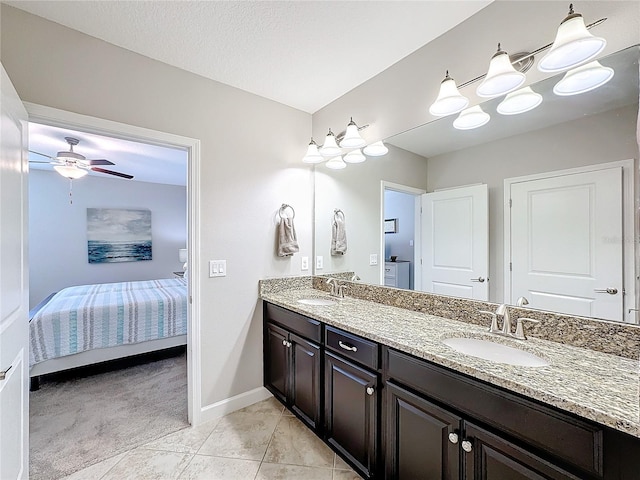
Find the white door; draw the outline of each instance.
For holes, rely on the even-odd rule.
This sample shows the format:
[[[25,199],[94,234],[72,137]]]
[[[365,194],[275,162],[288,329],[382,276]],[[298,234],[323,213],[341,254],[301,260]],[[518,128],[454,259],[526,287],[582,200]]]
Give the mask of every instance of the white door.
[[[511,303],[520,296],[526,296],[531,307],[583,316],[623,321],[623,279],[622,168],[617,167],[590,172],[570,174],[512,184],[510,190],[512,202],[511,212]]]
[[[28,478],[28,384],[29,380],[28,349],[28,297],[27,240],[27,114],[2,65],[0,95],[0,266],[0,479],[5,480]]]
[[[488,301],[488,270],[489,266],[488,231],[488,185],[475,185],[424,194],[422,198],[422,211],[423,291],[440,294]]]

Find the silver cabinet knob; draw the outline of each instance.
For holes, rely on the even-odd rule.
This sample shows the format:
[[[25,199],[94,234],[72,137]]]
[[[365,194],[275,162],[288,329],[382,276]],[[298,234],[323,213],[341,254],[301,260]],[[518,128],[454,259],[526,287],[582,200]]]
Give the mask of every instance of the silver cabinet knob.
[[[366,388],[366,393],[371,396],[372,394],[373,396],[374,391],[375,391],[373,387],[370,386]]]
[[[472,451],[472,443],[468,440],[464,440],[461,444],[463,450],[468,453]]]
[[[476,282],[483,283],[485,282],[485,278],[481,277],[475,278],[470,279],[471,282]]]
[[[450,442],[453,444],[457,444],[459,440],[459,438],[457,434],[452,432],[453,433],[449,433],[448,437]]]
[[[283,339],[282,343],[284,347],[285,346],[286,348],[287,344],[287,341]]]

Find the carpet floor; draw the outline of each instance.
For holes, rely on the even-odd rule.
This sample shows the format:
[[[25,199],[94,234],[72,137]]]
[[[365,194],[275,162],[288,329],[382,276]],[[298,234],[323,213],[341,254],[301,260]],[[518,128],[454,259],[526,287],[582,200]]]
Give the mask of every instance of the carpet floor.
[[[64,378],[43,382],[40,390],[30,393],[30,480],[47,480],[58,479],[86,467],[179,430],[187,426],[187,386],[186,353],[173,357],[141,364],[119,370],[79,377]]]

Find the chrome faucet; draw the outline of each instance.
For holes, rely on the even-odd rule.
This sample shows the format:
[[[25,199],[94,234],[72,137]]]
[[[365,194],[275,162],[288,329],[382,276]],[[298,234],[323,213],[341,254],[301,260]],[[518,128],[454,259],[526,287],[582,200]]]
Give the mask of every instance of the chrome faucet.
[[[496,316],[502,316],[503,320],[501,334],[511,336],[511,321],[507,305],[503,303],[498,306],[495,312]]]
[[[520,296],[517,300],[516,306],[519,307],[521,307],[529,304],[529,303],[526,297],[522,296]]]
[[[333,296],[337,297],[338,295],[338,283],[336,279],[334,278],[330,278],[326,280],[326,282],[330,287],[330,295]]]
[[[492,333],[515,338],[521,340],[526,340],[527,338],[524,332],[524,328],[523,324],[525,321],[533,323],[540,323],[539,320],[523,317],[518,318],[516,324],[516,330],[515,334],[511,332],[512,326],[512,322],[509,313],[508,308],[506,304],[500,304],[497,308],[495,312],[480,310],[479,313],[491,315],[492,319],[491,325],[488,332]],[[498,317],[502,316],[502,328],[500,329],[498,325]]]

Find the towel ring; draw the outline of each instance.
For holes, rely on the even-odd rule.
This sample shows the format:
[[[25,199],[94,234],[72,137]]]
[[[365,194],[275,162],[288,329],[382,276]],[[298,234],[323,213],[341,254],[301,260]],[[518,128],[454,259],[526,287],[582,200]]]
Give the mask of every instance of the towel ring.
[[[342,219],[345,220],[345,216],[344,212],[340,209],[336,208],[335,210],[334,208],[334,218],[338,216],[338,215],[342,215]]]
[[[279,215],[281,219],[289,218],[294,219],[295,217],[295,211],[292,206],[283,203],[279,210]],[[292,213],[291,217],[286,216],[286,209],[290,209]]]

